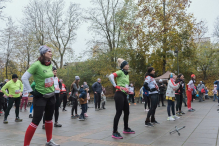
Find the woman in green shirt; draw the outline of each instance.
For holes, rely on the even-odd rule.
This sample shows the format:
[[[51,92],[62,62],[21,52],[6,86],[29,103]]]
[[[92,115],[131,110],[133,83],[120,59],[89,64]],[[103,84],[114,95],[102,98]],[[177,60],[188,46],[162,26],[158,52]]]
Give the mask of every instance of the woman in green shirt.
[[[33,101],[34,112],[33,117],[32,123],[29,125],[26,131],[24,142],[24,146],[29,146],[36,129],[40,122],[43,116],[44,111],[45,113],[45,126],[47,141],[46,146],[60,146],[52,140],[52,134],[53,124],[52,119],[54,111],[55,106],[55,102],[54,81],[54,75],[52,71],[52,67],[51,63],[52,53],[50,48],[46,46],[42,46],[39,48],[40,56],[36,62],[32,64],[28,70],[26,71],[22,77],[22,80],[26,90],[34,96]],[[35,86],[35,90],[33,91],[28,80],[32,75],[33,77],[36,85]]]
[[[128,62],[120,58],[119,57],[117,61],[118,63],[119,68],[120,66],[120,70],[110,75],[109,78],[111,82],[116,89],[116,92],[114,97],[116,109],[116,114],[114,118],[114,122],[112,138],[118,139],[122,139],[123,138],[117,130],[120,117],[122,113],[123,110],[124,112],[124,129],[123,133],[126,134],[135,134],[135,131],[131,130],[128,126],[129,108],[129,104],[127,99],[127,95],[130,93],[129,90],[128,86],[129,84],[129,78],[128,71],[129,67]],[[115,77],[117,81],[117,86],[114,79]]]

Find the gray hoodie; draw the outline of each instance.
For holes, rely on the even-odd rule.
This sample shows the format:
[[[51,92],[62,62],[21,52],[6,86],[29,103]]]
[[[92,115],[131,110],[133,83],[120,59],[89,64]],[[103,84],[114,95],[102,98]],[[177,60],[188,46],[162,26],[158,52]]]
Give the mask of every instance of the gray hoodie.
[[[78,92],[80,89],[80,85],[78,88],[77,86],[74,82],[73,87],[73,94],[72,92],[73,98],[78,98],[78,97],[77,94],[78,96]]]

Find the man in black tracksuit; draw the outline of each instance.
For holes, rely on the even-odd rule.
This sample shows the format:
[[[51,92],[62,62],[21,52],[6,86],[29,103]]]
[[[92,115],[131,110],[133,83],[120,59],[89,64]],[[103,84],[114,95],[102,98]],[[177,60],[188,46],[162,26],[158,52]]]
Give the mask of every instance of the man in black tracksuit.
[[[95,109],[96,111],[101,110],[100,106],[101,98],[102,89],[101,80],[99,77],[97,80],[97,82],[96,82],[92,85],[93,93],[94,91],[95,101]],[[98,109],[97,107],[98,105]]]

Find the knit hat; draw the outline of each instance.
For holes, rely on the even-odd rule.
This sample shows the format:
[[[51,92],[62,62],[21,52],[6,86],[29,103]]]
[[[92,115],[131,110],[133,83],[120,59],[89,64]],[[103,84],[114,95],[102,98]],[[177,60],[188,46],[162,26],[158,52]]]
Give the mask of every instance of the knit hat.
[[[80,77],[79,76],[75,76],[75,80],[80,80]]]
[[[155,69],[153,67],[149,67],[147,72],[150,73]]]
[[[52,50],[48,47],[49,46],[44,45],[42,46],[40,46],[39,49],[40,55],[42,56],[47,52]]]
[[[12,79],[17,78],[18,78],[17,74],[13,74],[12,77]]]
[[[128,62],[121,58],[119,58],[117,59],[118,67],[120,67],[122,70],[127,64],[128,66]]]
[[[89,88],[89,86],[88,85],[84,85],[83,88],[84,89]]]

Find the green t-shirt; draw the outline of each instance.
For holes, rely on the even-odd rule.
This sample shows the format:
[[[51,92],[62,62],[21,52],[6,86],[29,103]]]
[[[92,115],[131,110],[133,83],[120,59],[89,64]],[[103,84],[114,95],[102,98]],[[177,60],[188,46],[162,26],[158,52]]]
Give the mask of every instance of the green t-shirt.
[[[116,80],[117,82],[117,86],[124,87],[128,87],[129,85],[129,75],[125,75],[123,71],[121,70],[117,71],[116,72],[117,76]]]
[[[17,98],[20,97],[20,93],[24,92],[23,91],[23,85],[21,81],[19,80],[18,80],[15,82],[12,80],[8,81],[2,88],[3,89],[1,89],[3,93],[7,96],[9,96],[9,94],[13,96],[13,98]],[[9,93],[6,92],[6,89],[8,89]]]
[[[31,75],[32,73],[36,86],[35,84],[35,88],[39,93],[43,94],[45,94],[49,93],[54,92],[54,75],[52,71],[52,65],[47,66],[43,65],[42,65],[40,61],[36,61],[36,62],[31,65],[31,67],[27,70]]]

